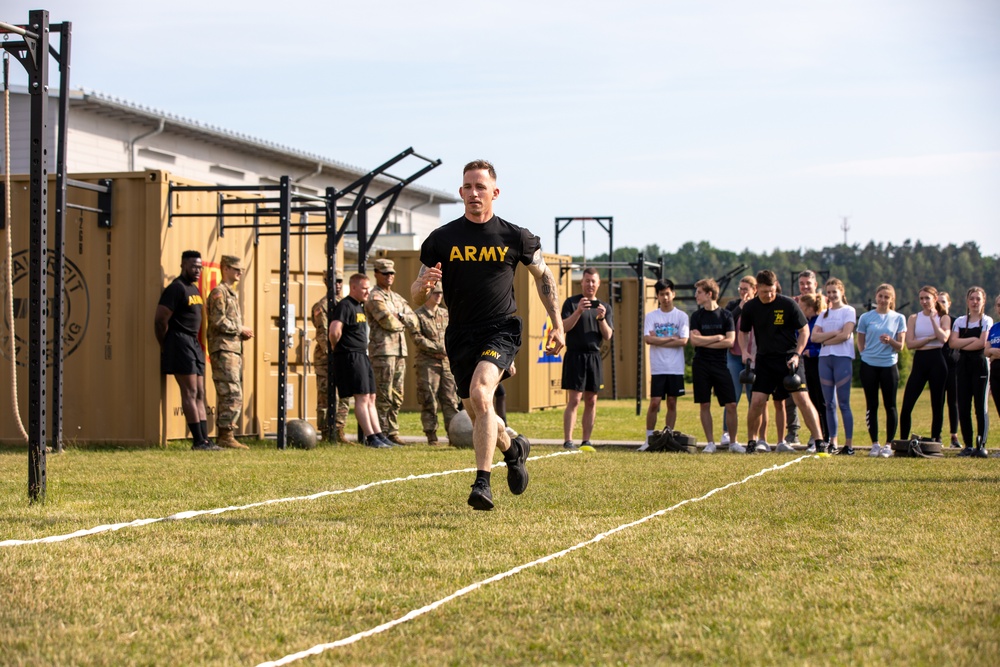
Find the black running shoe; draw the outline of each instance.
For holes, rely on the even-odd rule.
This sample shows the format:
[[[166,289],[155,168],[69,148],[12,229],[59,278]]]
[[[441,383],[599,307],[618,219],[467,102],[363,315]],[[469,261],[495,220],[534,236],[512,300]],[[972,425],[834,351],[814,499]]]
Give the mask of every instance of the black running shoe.
[[[839,455],[851,456],[855,455],[855,451],[852,445],[847,445],[841,449],[836,453]]]
[[[468,503],[474,510],[489,511],[493,509],[494,505],[490,486],[485,480],[477,479],[473,485],[470,495],[468,499]]]
[[[220,451],[223,449],[214,443],[208,440],[204,441],[193,444],[191,449],[197,451]]]
[[[966,446],[962,451],[958,453],[957,457],[972,457],[974,451],[972,447]]]
[[[829,455],[835,455],[839,454],[840,450],[835,444],[831,443],[826,443],[826,453]]]
[[[375,437],[370,440],[366,439],[365,446],[367,447],[381,449],[388,449],[393,446],[389,443],[383,441]]]
[[[953,448],[958,449],[962,448],[962,446],[959,441],[957,437],[953,436],[951,440],[950,447]]]
[[[749,440],[746,446],[746,454],[756,454],[756,448],[757,440]]]
[[[519,435],[512,441],[512,445],[516,444],[518,449],[516,456],[509,458],[505,455],[505,462],[508,468],[507,479],[509,490],[515,495],[520,495],[526,490],[529,480],[529,476],[526,466],[526,462],[529,456],[530,450],[530,443],[523,435]]]
[[[572,440],[568,440],[563,443],[563,448],[567,450],[576,450],[580,448],[571,441]]]

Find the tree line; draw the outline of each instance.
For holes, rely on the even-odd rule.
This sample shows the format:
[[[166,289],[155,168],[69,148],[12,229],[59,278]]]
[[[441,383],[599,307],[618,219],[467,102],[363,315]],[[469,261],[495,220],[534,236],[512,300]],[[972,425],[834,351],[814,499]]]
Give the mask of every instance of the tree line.
[[[891,283],[897,293],[897,310],[907,315],[918,310],[917,293],[924,284],[951,293],[953,304],[952,315],[956,316],[965,312],[965,293],[970,286],[979,285],[987,292],[989,314],[993,315],[992,304],[1000,288],[1000,256],[983,255],[975,242],[940,247],[907,240],[901,245],[869,242],[866,246],[841,244],[816,250],[806,249],[787,250],[775,249],[769,252],[757,253],[747,250],[736,252],[716,248],[706,241],[685,243],[670,253],[655,243],[641,249],[647,261],[663,260],[664,276],[679,284],[689,284],[706,277],[719,278],[742,264],[746,266],[731,282],[720,299],[722,304],[736,296],[739,277],[765,269],[773,270],[781,282],[783,293],[794,295],[798,293],[797,283],[791,276],[805,269],[824,272],[843,281],[848,302],[863,313],[880,283]],[[622,247],[614,250],[613,261],[634,262],[640,249],[633,247]],[[634,275],[629,269],[615,271],[615,277]],[[587,259],[592,262],[609,261],[605,254]],[[686,304],[683,309],[693,311],[693,304]],[[583,257],[574,257],[574,262],[583,263]]]

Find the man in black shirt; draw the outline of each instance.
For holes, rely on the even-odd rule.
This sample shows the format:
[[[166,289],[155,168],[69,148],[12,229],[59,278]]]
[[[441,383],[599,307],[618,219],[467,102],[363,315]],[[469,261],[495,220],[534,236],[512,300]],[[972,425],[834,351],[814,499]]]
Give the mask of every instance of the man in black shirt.
[[[597,300],[596,295],[601,282],[598,272],[593,266],[584,269],[581,284],[582,294],[570,297],[564,303],[561,312],[566,333],[566,353],[563,360],[562,377],[562,387],[567,393],[567,405],[564,412],[564,449],[577,449],[571,440],[579,403],[583,398],[584,406],[582,429],[583,445],[591,445],[590,440],[596,417],[596,405],[599,391],[603,388],[603,367],[600,351],[602,343],[612,337],[614,324],[611,307]]]
[[[735,340],[735,328],[731,312],[718,306],[719,286],[713,279],[702,279],[695,284],[695,299],[700,308],[690,317],[689,338],[695,349],[692,370],[695,403],[700,405],[700,415],[707,442],[704,453],[714,453],[716,449],[711,411],[711,397],[713,390],[719,404],[725,407],[728,432],[731,438],[730,451],[740,451],[737,439],[737,420],[735,390],[727,365],[726,357]]]
[[[804,376],[804,368],[801,364],[801,354],[809,339],[808,322],[800,308],[792,299],[776,293],[777,278],[772,271],[764,270],[757,274],[757,296],[744,306],[740,321],[740,341],[744,363],[749,359],[749,332],[753,332],[757,347],[755,365],[755,380],[752,387],[752,397],[747,421],[749,437],[758,432],[759,424],[769,396],[779,401],[791,396],[817,444],[817,451],[825,451],[816,411],[808,397],[804,381],[794,389],[786,389],[783,382],[793,369],[798,369],[800,378]],[[768,446],[750,440],[746,452],[769,451]],[[789,447],[780,451],[795,451]]]
[[[370,280],[365,274],[357,273],[349,278],[349,295],[336,304],[330,317],[329,334],[329,345],[332,350],[335,386],[340,397],[355,396],[355,414],[359,425],[365,437],[365,445],[374,448],[389,448],[394,445],[381,433],[375,404],[376,386],[372,367],[368,355],[369,327],[364,308],[370,289]]]
[[[513,288],[514,274],[518,263],[524,264],[536,281],[538,294],[552,322],[546,344],[548,353],[558,354],[564,346],[564,329],[558,306],[557,284],[542,258],[539,237],[494,215],[493,202],[499,195],[494,167],[483,159],[465,165],[460,193],[466,214],[431,233],[421,246],[421,269],[411,288],[414,305],[422,304],[431,288],[441,280],[450,317],[446,338],[446,348],[460,396],[473,423],[473,442],[476,454],[477,476],[468,500],[473,509],[488,510],[493,508],[490,478],[495,449],[502,451],[508,469],[507,480],[511,493],[520,494],[528,487],[528,473],[525,464],[531,448],[527,439],[519,435],[512,440],[496,416],[493,397],[501,380],[506,377],[521,343],[521,319],[515,316],[516,306]]]
[[[161,348],[161,372],[165,375],[174,375],[180,389],[182,409],[193,439],[192,450],[221,450],[207,438],[207,412],[205,404],[205,356],[198,338],[201,326],[204,301],[197,283],[202,273],[202,260],[199,251],[189,250],[182,253],[181,274],[164,289],[157,307],[154,320],[154,331]]]

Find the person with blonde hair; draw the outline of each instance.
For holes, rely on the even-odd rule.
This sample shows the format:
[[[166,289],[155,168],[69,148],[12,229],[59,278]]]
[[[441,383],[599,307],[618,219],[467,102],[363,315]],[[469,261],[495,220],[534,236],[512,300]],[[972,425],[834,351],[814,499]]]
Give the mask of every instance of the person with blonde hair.
[[[945,385],[947,378],[947,368],[941,348],[947,344],[951,333],[951,321],[943,307],[937,300],[938,292],[934,286],[926,285],[920,289],[918,296],[921,311],[910,316],[907,322],[905,342],[908,349],[915,350],[910,373],[904,390],[903,403],[900,415],[900,436],[907,441],[910,437],[912,411],[925,386],[930,387],[932,412],[931,435],[932,440],[940,441],[943,421]]]
[[[988,456],[986,449],[988,430],[987,391],[989,371],[984,351],[993,320],[990,316],[985,314],[986,295],[983,287],[973,286],[967,292],[967,314],[955,319],[949,344],[952,349],[958,350],[960,355],[957,363],[959,420],[962,438],[965,446],[958,456],[984,458]],[[972,434],[972,414],[974,408],[977,425],[975,440]]]
[[[945,387],[945,402],[947,409],[951,443],[952,448],[962,448],[958,438],[957,363],[959,352],[946,346],[942,350],[948,371]],[[950,309],[952,304],[950,294],[944,290],[938,293],[938,301],[950,317]]]
[[[895,310],[895,291],[892,285],[885,283],[878,286],[875,297],[875,309],[862,314],[857,324],[857,345],[861,358],[860,375],[866,402],[866,423],[871,441],[870,456],[888,458],[893,455],[891,443],[895,436],[898,421],[896,404],[899,376],[897,365],[899,352],[904,346],[904,339],[907,328],[905,318]],[[882,446],[879,439],[878,400],[880,391],[886,415],[886,438]]]
[[[837,453],[844,455],[854,455],[853,440],[853,414],[850,404],[850,392],[853,376],[853,360],[855,355],[854,334],[857,318],[855,309],[846,302],[844,284],[838,278],[830,278],[825,285],[827,308],[818,319],[811,335],[812,341],[821,344],[819,371],[825,403],[830,447]],[[839,451],[836,446],[838,428],[837,411],[838,404],[843,421],[845,438],[845,446]]]

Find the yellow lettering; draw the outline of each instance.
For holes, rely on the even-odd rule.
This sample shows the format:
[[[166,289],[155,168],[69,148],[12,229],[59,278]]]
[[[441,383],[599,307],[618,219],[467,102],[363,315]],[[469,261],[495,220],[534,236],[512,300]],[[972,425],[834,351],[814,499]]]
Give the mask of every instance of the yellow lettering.
[[[498,247],[497,249],[499,253],[499,258],[501,262],[505,261],[505,256],[509,248],[507,247],[500,248]]]
[[[485,247],[481,249],[479,257],[479,261],[496,261],[496,255],[497,247]]]
[[[498,359],[500,358],[500,356],[499,352],[491,350],[488,350],[483,352],[481,356],[487,356]]]
[[[188,305],[203,305],[203,298],[199,295],[189,295]]]
[[[457,246],[453,246],[450,253],[449,260],[450,261],[456,260],[461,261],[462,259],[461,249]]]
[[[366,315],[363,313],[357,313],[356,316],[356,323],[359,323],[358,324],[367,322]]]
[[[465,246],[465,261],[476,261],[476,246]]]

